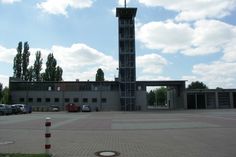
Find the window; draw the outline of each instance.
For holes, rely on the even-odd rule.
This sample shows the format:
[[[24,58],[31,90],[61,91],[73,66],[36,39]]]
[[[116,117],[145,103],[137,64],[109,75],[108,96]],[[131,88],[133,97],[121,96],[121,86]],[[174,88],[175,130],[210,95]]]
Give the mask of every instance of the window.
[[[46,102],[50,102],[51,101],[50,98],[46,98],[45,101]]]
[[[26,100],[24,98],[20,98],[19,100],[20,102],[24,102]]]
[[[107,101],[107,99],[106,98],[102,98],[101,101],[102,103],[106,103]]]
[[[59,98],[55,98],[54,101],[55,102],[59,102]]]
[[[78,103],[79,101],[79,99],[78,98],[74,98],[73,101],[74,103]]]
[[[42,102],[42,99],[41,98],[37,98],[37,102]]]
[[[33,98],[28,98],[28,102],[33,102]]]
[[[97,98],[92,98],[92,102],[95,103],[97,102]]]
[[[83,102],[86,103],[88,102],[88,98],[83,98]]]
[[[57,87],[57,91],[60,91],[62,89],[59,87]]]
[[[69,98],[65,98],[65,102],[68,102],[66,103],[70,102],[70,99]]]

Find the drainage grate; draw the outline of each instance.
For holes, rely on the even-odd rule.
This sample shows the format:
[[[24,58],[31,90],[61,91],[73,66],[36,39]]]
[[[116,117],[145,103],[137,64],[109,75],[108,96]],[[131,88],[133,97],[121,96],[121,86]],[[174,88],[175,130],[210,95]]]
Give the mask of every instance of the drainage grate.
[[[0,145],[5,145],[14,144],[14,141],[2,141],[4,142],[0,142]]]
[[[100,152],[96,152],[95,155],[99,157],[116,157],[120,155],[120,153],[115,151],[98,151]]]

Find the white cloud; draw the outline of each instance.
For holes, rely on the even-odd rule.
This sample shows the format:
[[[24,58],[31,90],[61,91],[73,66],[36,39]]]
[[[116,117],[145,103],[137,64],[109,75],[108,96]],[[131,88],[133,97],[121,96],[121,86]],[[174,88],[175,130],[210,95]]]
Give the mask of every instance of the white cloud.
[[[10,86],[8,85],[9,83],[9,76],[3,75],[0,74],[0,83],[4,84],[3,85],[3,88],[7,86]]]
[[[236,26],[232,25],[216,20],[202,20],[195,22],[192,26],[188,25],[190,24],[176,23],[172,21],[162,22],[152,22],[145,24],[141,25],[137,30],[137,38],[140,42],[144,44],[145,47],[152,49],[158,49],[162,51],[160,52],[167,53],[175,53],[179,52],[189,56],[206,55],[214,53],[223,52],[225,53],[225,59],[227,59],[233,55],[235,59],[235,55],[233,53],[235,49],[236,33]]]
[[[20,2],[22,0],[1,0],[1,3],[8,4],[12,4],[16,2]]]
[[[197,76],[185,75],[187,76],[182,76],[182,80],[186,80],[186,87],[193,82],[198,81],[203,82],[196,77]]]
[[[161,56],[157,54],[146,54],[148,55],[138,56],[137,57],[137,69],[144,75],[151,74],[151,75],[155,74],[159,74],[161,73],[164,66],[168,64],[168,61],[164,58]]]
[[[43,72],[45,68],[45,62],[46,64],[48,54],[53,52],[54,56],[55,57],[57,61],[59,66],[61,66],[63,70],[64,70],[63,75],[64,80],[68,81],[72,81],[78,79],[85,81],[83,80],[95,80],[95,75],[98,68],[102,68],[105,74],[105,79],[108,80],[114,80],[114,75],[117,74],[116,68],[118,67],[118,62],[111,56],[109,56],[99,51],[84,44],[79,43],[75,44],[74,44],[70,47],[64,47],[55,45],[50,49],[34,48],[30,48],[30,65],[33,65],[35,59],[35,55],[36,51],[41,51],[43,60]],[[0,61],[12,64],[13,59],[16,54],[16,50],[14,49],[8,49],[2,46],[0,46]]]
[[[207,46],[211,46],[220,45],[224,44],[231,40],[235,35],[233,30],[235,26],[230,25],[220,21],[214,20],[200,20],[202,21],[197,21],[195,24],[194,38],[193,42],[195,45],[199,45],[203,44],[207,41],[208,41]]]
[[[151,53],[153,54],[148,54],[141,56],[137,56],[136,60],[137,76],[137,80],[171,80],[171,78],[169,77],[161,76],[163,70],[165,66],[169,64],[169,62],[163,57],[157,54]]]
[[[176,12],[179,14],[176,16],[176,20],[181,21],[186,21],[203,19],[210,18],[221,18],[226,16],[230,14],[230,13],[236,6],[236,0],[137,0],[141,3],[149,7],[162,7],[168,10],[171,10]]]
[[[99,51],[84,44],[78,43],[79,44],[74,44],[70,47],[54,46],[52,48],[52,52],[54,52],[54,55],[57,60],[59,65],[63,68],[64,72],[64,79],[67,80],[74,80],[78,78],[78,79],[83,80],[95,80],[95,75],[98,68],[102,68],[105,74],[105,79],[108,80],[114,80],[114,75],[112,75],[116,73],[116,68],[118,67],[117,62],[112,56],[105,55],[104,53],[100,52]]]
[[[67,16],[67,11],[68,7],[75,8],[75,9],[79,9],[88,8],[92,6],[93,2],[92,0],[46,0],[45,2],[37,3],[37,7],[45,12],[49,13],[50,14],[61,14]]]
[[[137,79],[139,81],[158,81],[156,80],[163,81],[172,80],[171,77],[162,76],[158,75],[141,75],[143,76],[138,76]]]
[[[199,55],[203,55],[215,53],[223,51],[223,52],[230,51],[226,49],[233,49],[231,48],[235,46],[229,43],[232,43],[232,40],[236,40],[236,26],[231,25],[220,21],[214,20],[199,20],[201,21],[197,21],[194,25],[194,35],[192,41],[192,47],[189,49],[187,49],[182,52],[183,54],[192,56]]]
[[[229,62],[235,62],[236,60],[236,38],[232,40],[226,45],[224,52],[224,56],[223,54],[222,60]]]
[[[11,48],[11,49],[6,48],[0,45],[0,60],[1,62],[10,63],[12,64],[13,62],[14,57],[16,53],[16,49]]]
[[[183,79],[187,79],[191,81],[201,81],[205,83],[208,87],[213,88],[219,87],[228,88],[235,88],[236,80],[236,63],[230,63],[218,61],[219,62],[214,62],[210,64],[199,64],[194,66],[193,69],[192,74],[193,72],[193,76],[183,76]]]
[[[172,21],[168,21],[166,22],[151,22],[143,25],[139,28],[137,30],[137,39],[143,43],[147,48],[154,49],[162,49],[163,52],[168,53],[173,53],[182,49],[186,49],[191,43],[193,33],[193,29],[187,24],[183,24],[181,23],[177,24]]]

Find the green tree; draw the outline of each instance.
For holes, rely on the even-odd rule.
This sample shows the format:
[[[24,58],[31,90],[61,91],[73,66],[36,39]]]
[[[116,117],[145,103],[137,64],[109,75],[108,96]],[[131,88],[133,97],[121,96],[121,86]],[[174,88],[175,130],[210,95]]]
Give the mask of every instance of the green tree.
[[[55,58],[54,57],[53,53],[50,53],[47,58],[46,67],[44,77],[44,81],[55,81],[56,72],[56,68],[57,62]]]
[[[36,58],[34,63],[33,72],[33,80],[39,82],[37,81],[41,81],[41,72],[42,68],[43,60],[41,56],[41,52],[39,51],[37,51],[36,54]]]
[[[57,66],[57,62],[53,55],[53,53],[50,53],[47,58],[45,73],[42,74],[43,80],[44,81],[60,81],[64,80],[62,78],[63,71],[61,67]]]
[[[21,75],[22,80],[24,80],[28,81],[28,77],[27,79],[28,73],[29,58],[30,54],[29,49],[29,45],[28,42],[25,42],[24,44],[24,48],[22,56],[22,77]]]
[[[1,103],[6,104],[10,104],[10,95],[9,88],[7,87],[5,87],[2,92],[2,96]]]
[[[17,53],[15,57],[14,56],[14,61],[13,66],[14,76],[15,78],[19,78],[19,80],[22,76],[22,42],[19,42],[18,45],[17,49]]]
[[[153,106],[154,106],[155,100],[156,99],[155,96],[155,92],[151,90],[151,91],[147,93],[147,97],[148,105]]]
[[[104,73],[102,69],[100,67],[97,71],[95,80],[98,81],[104,81],[105,80],[104,77]]]
[[[62,81],[63,79],[62,80],[63,69],[59,66],[56,67],[55,81]]]
[[[195,81],[197,82],[192,82],[189,86],[188,84],[188,89],[208,89],[208,88],[203,82]]]
[[[35,81],[34,77],[35,75],[34,71],[34,67],[32,66],[31,65],[28,69],[27,76],[27,80],[31,82]]]
[[[155,90],[156,100],[157,105],[161,105],[161,106],[165,105],[165,104],[167,100],[167,88],[163,87],[160,88]]]

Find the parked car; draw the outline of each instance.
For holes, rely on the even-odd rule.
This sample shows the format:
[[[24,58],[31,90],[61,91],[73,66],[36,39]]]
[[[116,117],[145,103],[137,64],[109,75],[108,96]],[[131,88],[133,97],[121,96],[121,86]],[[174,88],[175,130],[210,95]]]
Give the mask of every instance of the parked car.
[[[2,104],[0,104],[0,115],[8,115],[12,114],[12,110],[10,105]]]
[[[90,105],[83,105],[81,111],[84,112],[91,112],[91,108]]]
[[[5,105],[6,111],[6,115],[10,115],[13,114],[12,110],[11,105]]]
[[[25,106],[24,108],[24,104],[14,104],[20,109],[20,113],[26,113]]]
[[[24,105],[25,111],[27,113],[32,113],[32,106],[28,105]]]
[[[50,108],[51,111],[55,112],[60,111],[60,107],[55,105],[51,105]]]
[[[79,112],[80,110],[80,106],[76,104],[70,103],[66,105],[66,110],[69,112]]]
[[[21,113],[21,111],[20,106],[14,104],[12,105],[11,106],[12,110],[12,114],[17,114]]]
[[[0,115],[5,115],[7,111],[6,110],[5,104],[0,104]]]

